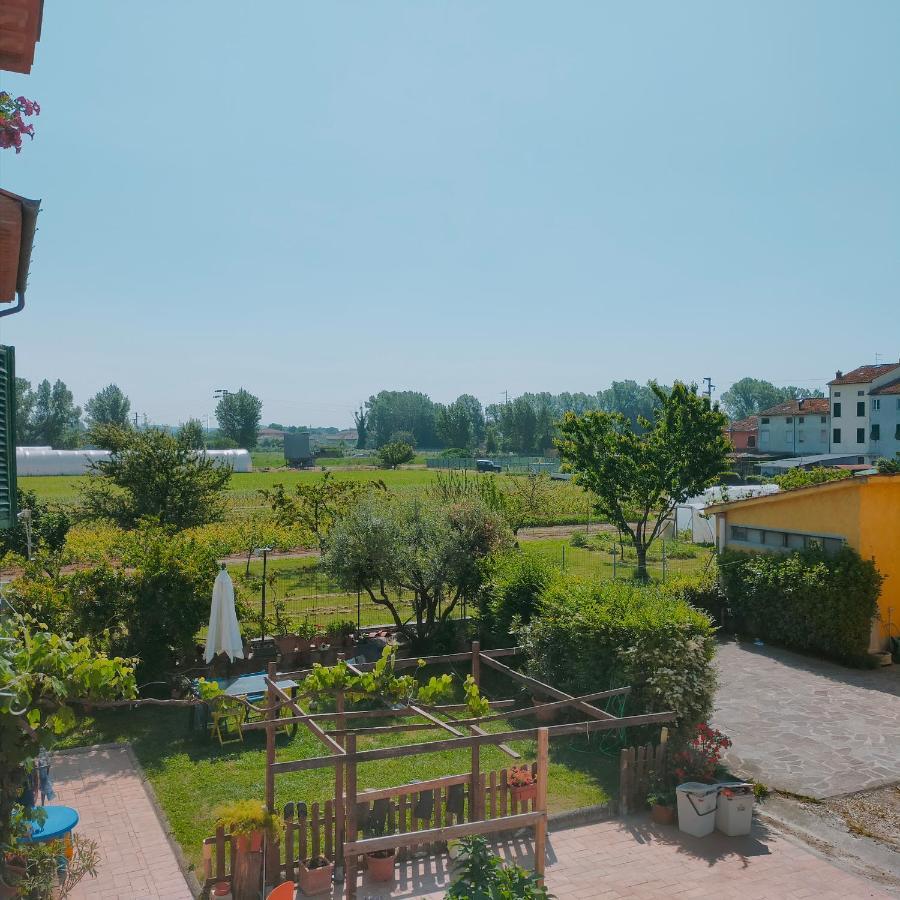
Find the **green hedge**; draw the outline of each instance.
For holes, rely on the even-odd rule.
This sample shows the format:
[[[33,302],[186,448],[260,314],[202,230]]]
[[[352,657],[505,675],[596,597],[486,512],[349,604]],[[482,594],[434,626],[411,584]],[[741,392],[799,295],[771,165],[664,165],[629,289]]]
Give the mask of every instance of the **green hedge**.
[[[726,552],[720,560],[725,594],[739,629],[753,636],[802,650],[815,652],[851,664],[863,664],[867,658],[872,620],[877,610],[877,601],[883,579],[872,561],[864,560],[851,548],[846,547],[832,556],[817,548],[784,555],[777,554]]]
[[[647,585],[611,581],[601,582],[568,576],[555,579],[543,593],[540,613],[521,637],[526,648],[528,673],[575,695],[631,684],[632,688],[626,707],[628,714],[672,710],[677,713],[677,728],[686,731],[707,718],[711,712],[716,683],[712,663],[715,652],[714,628],[708,616],[691,606],[684,598],[684,587]]]
[[[487,564],[487,577],[479,598],[479,610],[482,635],[489,643],[506,646],[510,644],[510,632],[515,618],[523,624],[528,624],[538,609],[542,594],[559,575],[559,568],[551,561],[537,554],[525,553],[518,549],[493,556]]]

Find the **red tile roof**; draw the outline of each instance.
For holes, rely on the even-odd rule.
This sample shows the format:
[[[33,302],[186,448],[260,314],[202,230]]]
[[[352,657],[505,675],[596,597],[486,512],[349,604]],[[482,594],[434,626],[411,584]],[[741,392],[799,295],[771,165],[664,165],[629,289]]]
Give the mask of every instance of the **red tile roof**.
[[[830,402],[828,398],[806,398],[799,400],[794,400],[779,404],[761,412],[761,416],[788,416],[808,414],[830,414]]]
[[[887,374],[896,369],[900,370],[900,363],[896,362],[893,363],[861,366],[847,373],[837,373],[835,378],[827,384],[831,385],[856,384],[870,383],[880,376]]]
[[[900,378],[897,379],[870,391],[871,395],[891,394],[900,395]]]
[[[754,432],[758,430],[758,416],[751,416],[740,420],[732,421],[725,431],[732,432]]]

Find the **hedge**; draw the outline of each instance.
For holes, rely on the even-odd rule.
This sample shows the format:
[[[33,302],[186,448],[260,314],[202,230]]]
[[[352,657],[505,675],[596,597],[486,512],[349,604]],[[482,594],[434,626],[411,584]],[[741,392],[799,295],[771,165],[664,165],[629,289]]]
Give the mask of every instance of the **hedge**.
[[[686,732],[709,717],[717,684],[712,663],[715,653],[714,628],[708,616],[690,605],[676,587],[581,579],[572,575],[555,579],[543,593],[540,614],[521,635],[526,650],[528,674],[575,695],[626,685],[633,686],[626,705],[627,714],[673,710],[677,716],[676,728]]]
[[[867,659],[872,621],[877,611],[877,601],[883,579],[872,561],[863,559],[852,548],[846,547],[831,556],[821,549],[809,549],[785,555],[728,551],[719,560],[726,598],[739,630],[769,641],[806,651],[811,651],[850,664],[863,664]]]

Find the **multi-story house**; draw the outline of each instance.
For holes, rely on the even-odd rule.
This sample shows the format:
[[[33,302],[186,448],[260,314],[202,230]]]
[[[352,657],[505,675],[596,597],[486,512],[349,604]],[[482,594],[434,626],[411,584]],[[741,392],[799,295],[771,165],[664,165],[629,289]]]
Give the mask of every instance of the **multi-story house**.
[[[829,453],[829,429],[830,407],[828,398],[807,398],[786,402],[762,411],[759,416],[759,450],[763,452],[796,456],[815,455]]]
[[[859,462],[870,463],[882,456],[893,457],[900,449],[900,362],[861,366],[845,374],[839,370],[829,384],[831,409],[831,454],[857,455]]]
[[[725,431],[734,451],[755,453],[758,449],[759,418],[755,415],[743,419],[730,422]]]

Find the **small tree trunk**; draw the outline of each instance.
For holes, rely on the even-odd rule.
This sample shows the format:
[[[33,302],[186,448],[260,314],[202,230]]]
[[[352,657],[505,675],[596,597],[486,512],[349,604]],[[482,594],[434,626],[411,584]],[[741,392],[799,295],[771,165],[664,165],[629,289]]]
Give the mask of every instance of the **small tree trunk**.
[[[647,569],[647,548],[643,543],[635,542],[635,548],[637,556],[637,560],[635,572],[635,579],[644,582],[650,579]]]

